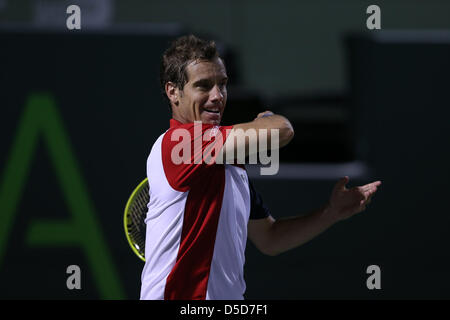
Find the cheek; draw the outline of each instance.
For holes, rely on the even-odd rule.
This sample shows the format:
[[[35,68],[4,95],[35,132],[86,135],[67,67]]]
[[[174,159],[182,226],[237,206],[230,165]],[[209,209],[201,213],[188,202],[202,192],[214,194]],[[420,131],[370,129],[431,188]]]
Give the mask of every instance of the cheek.
[[[193,108],[197,107],[199,105],[201,101],[201,97],[197,94],[190,92],[184,96],[184,103],[187,107],[188,105],[190,109]]]
[[[195,99],[195,104],[199,107],[201,107],[208,103],[209,97],[207,94],[198,94]]]

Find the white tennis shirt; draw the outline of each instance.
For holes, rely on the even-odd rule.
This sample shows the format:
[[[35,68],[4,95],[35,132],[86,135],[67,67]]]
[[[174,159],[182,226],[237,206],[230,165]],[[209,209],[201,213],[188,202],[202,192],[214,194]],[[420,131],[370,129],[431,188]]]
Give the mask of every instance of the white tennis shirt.
[[[249,181],[245,168],[241,165],[195,163],[194,141],[201,141],[202,154],[217,143],[216,139],[221,138],[223,143],[232,127],[202,124],[200,131],[203,137],[208,134],[211,140],[199,140],[199,131],[194,131],[194,123],[184,124],[171,118],[169,129],[159,137],[153,146],[147,161],[147,171],[150,198],[146,220],[146,239],[145,256],[146,260],[141,277],[141,299],[175,299],[179,300],[242,299],[246,288],[243,271],[244,266],[248,219],[266,218],[269,213],[262,200]],[[184,155],[188,155],[186,163],[175,164],[173,160],[174,151]],[[179,152],[181,146],[189,142],[191,154]],[[190,134],[189,140],[181,140],[178,128]]]

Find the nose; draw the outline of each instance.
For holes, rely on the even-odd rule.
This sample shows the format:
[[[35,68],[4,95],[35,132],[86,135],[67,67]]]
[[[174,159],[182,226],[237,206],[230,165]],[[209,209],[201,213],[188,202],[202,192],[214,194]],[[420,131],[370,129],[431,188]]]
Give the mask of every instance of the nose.
[[[215,85],[212,89],[210,93],[210,98],[212,102],[223,102],[224,96],[218,85]]]

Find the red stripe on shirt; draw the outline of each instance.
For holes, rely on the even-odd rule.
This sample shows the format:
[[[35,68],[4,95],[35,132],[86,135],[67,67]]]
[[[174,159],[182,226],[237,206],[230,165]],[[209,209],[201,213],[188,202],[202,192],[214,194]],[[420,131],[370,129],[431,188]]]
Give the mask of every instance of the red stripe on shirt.
[[[206,294],[217,229],[222,203],[225,184],[225,173],[224,166],[216,165],[211,171],[208,180],[198,184],[190,189],[185,208],[184,218],[179,250],[175,264],[166,281],[164,299],[189,300],[202,300],[206,299]]]

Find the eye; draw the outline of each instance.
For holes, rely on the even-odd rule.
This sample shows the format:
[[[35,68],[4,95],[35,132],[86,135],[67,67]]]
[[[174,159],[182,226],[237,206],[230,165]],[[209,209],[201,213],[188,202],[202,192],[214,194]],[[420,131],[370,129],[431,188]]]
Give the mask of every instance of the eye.
[[[201,82],[203,83],[199,83],[195,86],[199,89],[203,91],[208,91],[210,89],[210,85],[207,83]]]
[[[227,85],[227,81],[223,81],[223,82],[219,84],[219,86],[221,90],[225,89]]]

